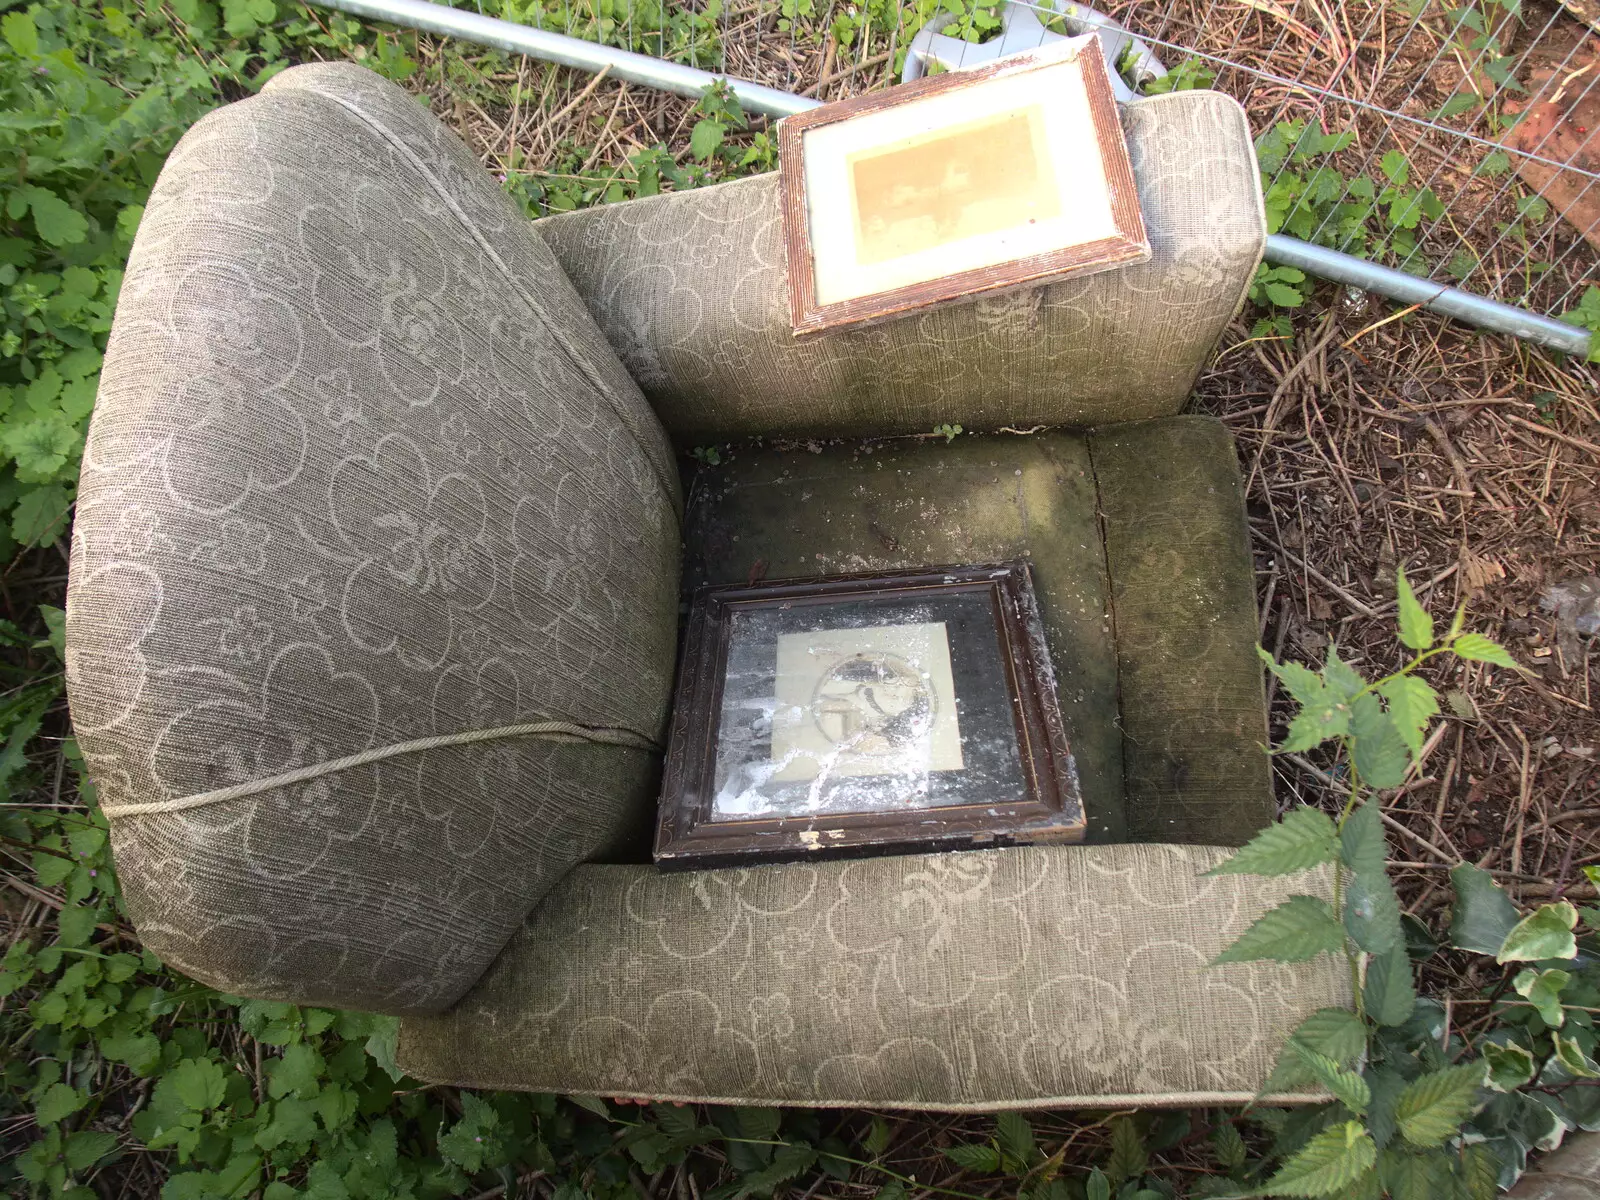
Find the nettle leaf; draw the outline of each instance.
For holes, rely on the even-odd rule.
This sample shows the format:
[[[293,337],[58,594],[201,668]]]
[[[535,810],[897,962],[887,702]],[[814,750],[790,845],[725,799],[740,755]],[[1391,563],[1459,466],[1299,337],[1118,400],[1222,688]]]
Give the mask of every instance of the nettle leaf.
[[[1466,633],[1455,639],[1449,648],[1458,657],[1466,660],[1487,662],[1494,665],[1520,670],[1520,665],[1499,644],[1480,634]]]
[[[1450,878],[1455,894],[1449,936],[1450,944],[1459,949],[1492,955],[1499,952],[1509,934],[1520,920],[1517,908],[1488,872],[1474,865],[1463,863],[1450,870]]]
[[[690,137],[690,151],[698,161],[706,161],[723,142],[728,131],[721,122],[714,119],[705,118],[696,122]]]
[[[22,58],[34,58],[38,53],[39,46],[37,26],[32,16],[25,12],[11,12],[0,18],[0,34],[15,53]]]
[[[57,1082],[44,1091],[35,1108],[35,1121],[41,1126],[54,1125],[81,1110],[88,1102],[89,1096],[68,1084]]]
[[[1357,874],[1375,875],[1385,873],[1388,851],[1379,807],[1372,803],[1365,803],[1356,808],[1346,820],[1339,832],[1340,858],[1345,867]]]
[[[1404,1025],[1413,1014],[1416,1004],[1412,965],[1407,950],[1403,942],[1392,947],[1388,952],[1374,956],[1369,960],[1363,987],[1363,1006],[1368,1016],[1379,1025],[1394,1027]]]
[[[1502,964],[1513,961],[1536,961],[1548,959],[1569,959],[1576,956],[1577,950],[1574,932],[1578,917],[1576,909],[1569,901],[1543,905],[1518,923],[1506,936],[1496,955],[1496,961]]]
[[[82,1130],[70,1134],[64,1141],[64,1155],[68,1168],[77,1172],[84,1171],[115,1149],[118,1143],[118,1137],[114,1132],[95,1130]]]
[[[1560,998],[1561,991],[1573,978],[1568,972],[1558,969],[1539,970],[1528,968],[1520,972],[1513,981],[1514,990],[1528,1000],[1534,1007],[1547,1026],[1555,1028],[1562,1026],[1565,1017]]]
[[[1440,712],[1439,695],[1427,682],[1413,675],[1402,675],[1389,680],[1379,685],[1378,690],[1387,704],[1390,717],[1414,758],[1421,753],[1426,729],[1430,720]]]
[[[1399,1131],[1407,1142],[1422,1148],[1439,1146],[1456,1134],[1463,1122],[1477,1107],[1479,1092],[1485,1077],[1485,1063],[1478,1061],[1425,1074],[1408,1085],[1396,1101],[1395,1116]]]
[[[1434,627],[1432,618],[1417,600],[1403,569],[1397,569],[1397,591],[1399,634],[1400,639],[1405,646],[1419,652],[1432,648],[1434,640]]]
[[[1344,946],[1344,930],[1327,901],[1309,895],[1294,895],[1256,920],[1242,935],[1213,960],[1213,964],[1262,960],[1285,962],[1307,961],[1321,954],[1341,951]]]
[[[1487,1086],[1494,1091],[1508,1093],[1523,1087],[1533,1079],[1535,1072],[1535,1059],[1531,1052],[1522,1046],[1513,1042],[1504,1043],[1484,1042],[1480,1047],[1484,1059],[1488,1067]]]
[[[1206,875],[1249,874],[1263,876],[1276,876],[1293,873],[1332,861],[1336,853],[1335,827],[1330,817],[1319,809],[1303,806],[1290,810],[1279,823],[1266,827],[1231,857],[1210,870]]]
[[[1248,1157],[1248,1152],[1242,1137],[1232,1120],[1222,1120],[1213,1131],[1211,1141],[1219,1164],[1225,1169],[1231,1172],[1242,1166]]]
[[[993,1145],[986,1143],[973,1143],[944,1148],[943,1153],[960,1167],[965,1170],[983,1174],[997,1174],[1001,1168],[1001,1158],[999,1150]]]
[[[1344,918],[1345,929],[1360,948],[1372,954],[1386,954],[1398,946],[1403,949],[1403,935],[1398,898],[1386,873],[1381,871],[1374,874],[1365,872],[1353,874],[1348,882]]]
[[[39,237],[52,247],[80,243],[86,239],[88,228],[87,219],[66,201],[47,188],[32,186],[22,189],[27,199]]]
[[[1374,788],[1385,789],[1398,786],[1404,779],[1411,761],[1406,742],[1389,714],[1385,713],[1376,693],[1365,693],[1355,697],[1352,703],[1350,724],[1352,764],[1363,782]]]
[[[1316,1082],[1354,1114],[1360,1116],[1365,1114],[1371,1099],[1369,1087],[1359,1074],[1342,1066],[1330,1058],[1306,1047],[1302,1044],[1291,1039],[1289,1046]]]
[[[1358,1121],[1349,1121],[1338,1124],[1316,1135],[1260,1189],[1260,1194],[1270,1196],[1319,1197],[1330,1195],[1352,1184],[1371,1171],[1376,1162],[1376,1148],[1370,1136]]]

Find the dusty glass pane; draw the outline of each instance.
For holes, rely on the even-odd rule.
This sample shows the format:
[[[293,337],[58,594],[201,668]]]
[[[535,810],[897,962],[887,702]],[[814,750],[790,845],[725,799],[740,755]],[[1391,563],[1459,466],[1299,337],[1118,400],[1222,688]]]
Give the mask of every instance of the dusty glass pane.
[[[1015,802],[1026,798],[1007,679],[988,591],[926,597],[895,596],[735,608],[731,614],[726,680],[718,723],[713,821]]]

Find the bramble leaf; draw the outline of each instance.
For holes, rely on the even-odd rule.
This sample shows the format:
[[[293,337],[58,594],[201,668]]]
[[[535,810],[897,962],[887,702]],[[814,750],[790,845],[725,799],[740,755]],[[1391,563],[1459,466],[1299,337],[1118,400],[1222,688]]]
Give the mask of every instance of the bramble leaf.
[[[1398,786],[1404,779],[1411,762],[1405,740],[1389,715],[1383,711],[1378,697],[1371,692],[1356,696],[1351,706],[1352,763],[1362,782],[1373,788],[1384,789]]]
[[[1257,652],[1272,674],[1277,677],[1291,697],[1302,706],[1316,702],[1324,690],[1324,685],[1320,677],[1302,664],[1291,662],[1280,663],[1265,649],[1258,645]]]
[[[1319,1197],[1329,1195],[1355,1182],[1372,1169],[1376,1161],[1376,1148],[1370,1136],[1358,1121],[1348,1121],[1336,1125],[1316,1135],[1260,1189],[1260,1194],[1268,1196]]]
[[[1328,690],[1342,703],[1348,703],[1366,687],[1366,680],[1339,656],[1336,645],[1330,644],[1322,675]]]
[[[1378,1024],[1391,1027],[1403,1025],[1412,1016],[1416,1001],[1411,961],[1403,941],[1382,954],[1374,955],[1368,963],[1363,989],[1363,1006],[1368,1016]]]
[[[1578,920],[1576,908],[1569,902],[1562,902],[1543,905],[1519,922],[1506,936],[1496,955],[1497,963],[1573,958],[1577,952],[1574,930]]]
[[[999,1150],[992,1145],[984,1143],[958,1145],[945,1148],[943,1153],[962,1169],[982,1174],[997,1174],[1001,1168],[1001,1158]]]
[[[1343,918],[1345,929],[1357,946],[1371,954],[1386,954],[1397,946],[1404,947],[1398,898],[1386,872],[1353,874],[1349,881]]]
[[[1440,712],[1439,696],[1427,682],[1413,675],[1395,677],[1379,685],[1378,690],[1387,703],[1390,717],[1413,757],[1420,755],[1428,722]]]
[[[1340,859],[1347,868],[1357,874],[1382,874],[1386,868],[1388,849],[1382,827],[1381,810],[1377,805],[1369,802],[1358,806],[1346,820],[1339,832],[1340,848]]]
[[[1367,1027],[1358,1015],[1350,1010],[1329,1008],[1316,1010],[1295,1029],[1281,1052],[1271,1075],[1260,1091],[1261,1096],[1301,1090],[1315,1079],[1296,1050],[1297,1046],[1313,1051],[1340,1067],[1348,1066],[1366,1049]]]
[[[1105,1170],[1112,1184],[1119,1185],[1126,1180],[1143,1174],[1148,1164],[1148,1153],[1142,1136],[1131,1117],[1119,1116],[1111,1119],[1109,1125],[1111,1153]]]
[[[1259,918],[1225,950],[1213,960],[1213,964],[1262,960],[1285,962],[1307,961],[1321,954],[1342,951],[1344,944],[1344,929],[1325,900],[1307,895],[1294,895]]]
[[[1355,1115],[1360,1116],[1366,1112],[1371,1096],[1368,1086],[1359,1074],[1342,1066],[1331,1058],[1321,1054],[1292,1039],[1288,1044],[1314,1080]]]
[[[1417,599],[1402,568],[1397,568],[1397,591],[1399,636],[1404,646],[1419,652],[1432,648],[1434,640],[1434,627],[1432,618],[1421,605]]]
[[[1459,636],[1451,643],[1450,650],[1459,658],[1474,661],[1483,661],[1499,666],[1520,670],[1520,665],[1499,644],[1480,634],[1467,633]]]
[[[25,492],[17,503],[12,515],[12,535],[23,545],[47,544],[55,540],[66,526],[71,507],[71,500],[65,488],[57,484],[32,488]]]
[[[1463,863],[1450,870],[1450,878],[1455,894],[1449,934],[1450,944],[1460,949],[1492,955],[1499,952],[1509,934],[1519,921],[1518,910],[1489,872],[1474,865]]]
[[[1418,1147],[1439,1146],[1456,1133],[1462,1123],[1477,1107],[1478,1095],[1485,1076],[1485,1066],[1482,1060],[1425,1074],[1407,1085],[1396,1103],[1395,1115],[1399,1131],[1406,1141]]]
[[[1002,1154],[1024,1171],[1031,1166],[1036,1153],[1035,1139],[1031,1125],[1025,1117],[1015,1112],[1003,1112],[996,1117],[996,1141]]]
[[[1289,811],[1280,822],[1267,826],[1231,857],[1210,870],[1206,875],[1247,874],[1262,876],[1276,876],[1293,873],[1332,861],[1336,854],[1335,829],[1332,819],[1319,809],[1302,806]]]

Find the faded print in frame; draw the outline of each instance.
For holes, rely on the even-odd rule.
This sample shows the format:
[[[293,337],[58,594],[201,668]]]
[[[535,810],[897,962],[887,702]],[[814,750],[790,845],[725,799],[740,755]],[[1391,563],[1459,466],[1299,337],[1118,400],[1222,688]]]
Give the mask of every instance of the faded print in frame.
[[[792,324],[797,334],[858,325],[988,292],[1098,271],[1149,258],[1150,251],[1125,142],[1097,36],[1091,34],[965,71],[943,74],[788,117],[779,126],[781,187]]]

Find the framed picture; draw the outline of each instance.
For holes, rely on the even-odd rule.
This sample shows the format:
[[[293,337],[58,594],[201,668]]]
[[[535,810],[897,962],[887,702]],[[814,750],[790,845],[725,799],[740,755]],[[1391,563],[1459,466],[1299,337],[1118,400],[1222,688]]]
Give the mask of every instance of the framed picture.
[[[780,171],[792,322],[797,334],[857,325],[986,292],[1108,269],[1149,258],[1150,252],[1126,145],[1097,35],[1089,34],[969,70],[926,77],[890,90],[823,106],[784,119],[779,126]]]
[[[1022,842],[1081,840],[1086,824],[1071,754],[1065,738],[1027,563],[704,588],[694,598],[683,652],[654,855],[663,867],[705,866],[812,856],[952,848]]]

